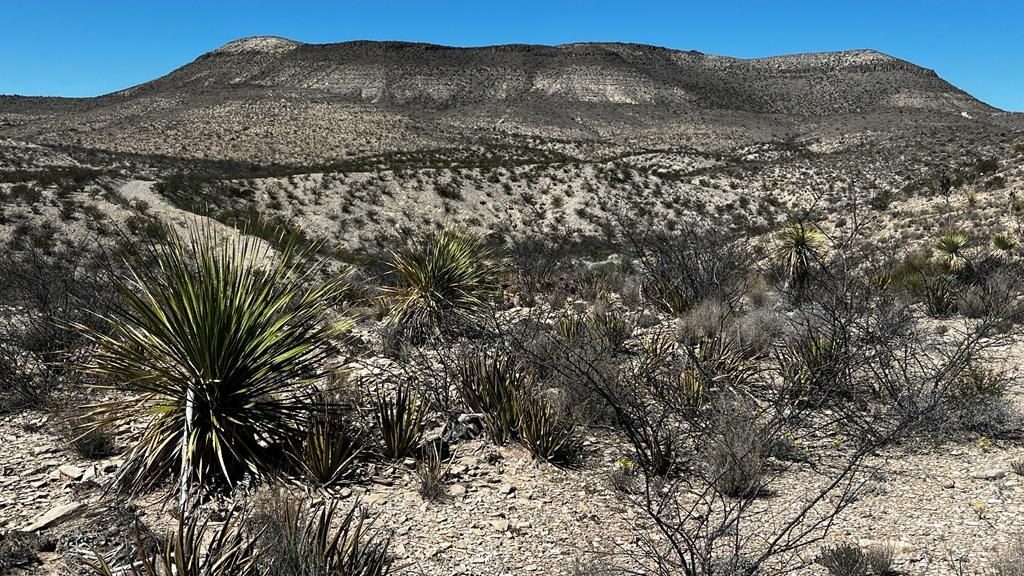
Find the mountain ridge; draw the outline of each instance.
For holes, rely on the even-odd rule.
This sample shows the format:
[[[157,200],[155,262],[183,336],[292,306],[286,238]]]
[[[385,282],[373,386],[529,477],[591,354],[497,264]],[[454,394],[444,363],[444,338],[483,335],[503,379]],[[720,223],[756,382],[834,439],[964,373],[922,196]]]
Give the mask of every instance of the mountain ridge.
[[[709,149],[794,138],[819,138],[824,132],[848,134],[898,129],[919,130],[918,124],[959,126],[969,119],[982,131],[1001,129],[1007,120],[1017,124],[1019,116],[993,108],[942,79],[936,72],[872,49],[797,54],[745,59],[631,43],[587,42],[557,45],[513,44],[476,47],[456,47],[412,42],[360,40],[328,44],[309,44],[274,36],[254,36],[231,41],[160,77],[126,89],[93,98],[69,99],[0,97],[0,136],[42,142],[67,142],[110,150],[183,156],[294,162],[304,159],[331,160],[348,153],[462,146],[483,140],[516,141],[536,138],[650,146],[695,145]]]

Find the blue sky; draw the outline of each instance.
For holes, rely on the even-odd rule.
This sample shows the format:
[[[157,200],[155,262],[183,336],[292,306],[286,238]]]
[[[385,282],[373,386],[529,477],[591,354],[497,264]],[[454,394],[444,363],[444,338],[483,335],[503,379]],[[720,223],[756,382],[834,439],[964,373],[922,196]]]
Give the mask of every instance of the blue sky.
[[[391,39],[467,46],[506,43],[562,43],[582,41],[628,41],[741,57],[754,57],[809,51],[873,48],[936,70],[942,77],[988,103],[1007,110],[1024,111],[1024,2],[1005,0],[947,1],[943,0],[755,1],[593,1],[399,0],[329,1],[143,0],[0,0],[0,94],[91,96],[114,91],[160,76],[231,40],[250,35],[278,35],[306,42],[334,42],[358,39]]]

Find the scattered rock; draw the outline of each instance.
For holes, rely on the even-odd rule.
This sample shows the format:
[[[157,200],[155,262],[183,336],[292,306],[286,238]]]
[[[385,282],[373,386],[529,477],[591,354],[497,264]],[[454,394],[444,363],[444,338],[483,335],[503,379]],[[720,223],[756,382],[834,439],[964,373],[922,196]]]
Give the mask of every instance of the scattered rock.
[[[985,480],[997,480],[1003,478],[1007,473],[1001,469],[989,469],[987,470],[975,471],[970,474],[971,478]]]
[[[500,485],[498,489],[499,493],[506,495],[512,494],[516,489],[514,485],[510,483],[505,483]]]
[[[58,468],[58,472],[63,476],[76,481],[82,479],[85,471],[75,466],[69,465],[63,465]]]
[[[24,527],[21,531],[26,532],[34,532],[45,529],[62,521],[68,518],[85,507],[84,503],[76,502],[59,505],[37,516]]]
[[[467,487],[462,484],[453,484],[448,488],[448,493],[453,497],[460,498],[466,495],[467,491]]]

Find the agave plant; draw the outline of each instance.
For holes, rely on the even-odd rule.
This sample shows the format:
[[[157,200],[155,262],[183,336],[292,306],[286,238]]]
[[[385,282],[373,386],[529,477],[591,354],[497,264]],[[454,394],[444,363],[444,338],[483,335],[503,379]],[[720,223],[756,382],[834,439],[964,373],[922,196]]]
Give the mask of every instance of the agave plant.
[[[393,329],[403,331],[412,336],[422,336],[431,331],[437,332],[448,326],[450,322],[471,319],[479,315],[498,288],[497,277],[499,268],[495,262],[493,253],[480,238],[459,230],[447,229],[410,250],[393,253],[388,266],[397,284],[385,291],[390,310],[384,324]]]
[[[81,327],[96,351],[82,368],[130,395],[127,399],[93,406],[93,414],[100,423],[137,421],[144,414],[150,417],[145,432],[130,453],[119,479],[121,488],[132,491],[151,487],[177,468],[181,486],[237,482],[246,472],[261,473],[274,468],[279,447],[305,430],[314,382],[324,375],[327,363],[337,352],[336,342],[352,323],[346,320],[325,322],[346,294],[344,279],[318,283],[319,264],[308,264],[303,254],[286,247],[281,255],[254,239],[229,237],[197,224],[183,236],[168,228],[165,242],[148,246],[150,265],[132,267],[130,276],[115,283],[123,303],[106,317],[109,334]]]
[[[804,221],[800,221],[785,227],[776,233],[776,245],[775,254],[778,261],[783,267],[786,276],[791,284],[799,288],[805,284],[811,272],[813,265],[821,260],[824,255],[826,240],[825,236],[817,229]]]
[[[1004,256],[1004,257],[1010,255],[1019,243],[1018,239],[1014,236],[1008,233],[994,233],[991,237],[991,242],[994,248],[998,250],[997,254]]]
[[[384,457],[395,460],[407,457],[415,450],[423,433],[423,422],[427,408],[417,400],[408,386],[399,385],[393,398],[378,390],[376,400],[376,417],[378,426],[381,432],[381,451]]]
[[[261,576],[260,564],[263,556],[258,541],[260,534],[247,535],[241,527],[244,523],[244,514],[233,508],[227,512],[228,519],[215,531],[211,530],[207,520],[200,520],[200,515],[194,510],[180,516],[175,531],[169,535],[163,548],[157,553],[147,553],[149,548],[140,535],[136,535],[137,560],[127,566],[112,566],[110,561],[96,553],[94,560],[85,562],[86,571],[96,576],[223,576],[228,575]]]
[[[941,236],[935,243],[935,248],[941,253],[942,261],[950,271],[955,272],[962,270],[967,263],[967,258],[964,251],[969,242],[969,236],[962,232],[951,232]]]

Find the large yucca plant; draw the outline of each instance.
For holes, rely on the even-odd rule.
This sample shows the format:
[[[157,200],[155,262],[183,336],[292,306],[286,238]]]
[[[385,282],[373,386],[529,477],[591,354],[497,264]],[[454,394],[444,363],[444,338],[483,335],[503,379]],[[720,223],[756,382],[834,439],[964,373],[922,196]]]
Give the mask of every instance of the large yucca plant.
[[[968,261],[964,251],[969,242],[969,237],[966,233],[960,232],[950,232],[939,237],[935,244],[935,248],[940,252],[942,261],[950,271],[955,272],[962,270]]]
[[[385,291],[390,311],[384,322],[394,330],[402,331],[411,336],[420,336],[441,330],[453,323],[474,318],[482,311],[497,289],[499,268],[494,259],[494,255],[481,238],[459,230],[447,229],[407,250],[393,253],[388,266],[396,284]]]
[[[149,416],[147,428],[122,469],[119,485],[130,491],[151,487],[177,468],[181,485],[237,482],[247,472],[261,473],[278,464],[278,447],[305,431],[313,383],[325,373],[326,362],[337,353],[336,341],[351,323],[326,321],[345,295],[344,280],[317,282],[320,265],[308,263],[303,254],[288,248],[278,255],[265,244],[248,237],[233,238],[196,224],[183,236],[168,228],[165,242],[148,246],[149,265],[131,267],[131,275],[115,283],[123,303],[106,317],[110,335],[82,328],[96,350],[83,368],[131,397],[93,407],[100,422],[134,421]]]
[[[805,284],[811,272],[813,266],[823,258],[826,245],[826,239],[823,233],[808,223],[801,221],[789,225],[783,228],[776,233],[775,255],[789,282],[796,287],[800,287]]]
[[[381,391],[377,391],[376,404],[376,420],[381,433],[381,453],[386,458],[394,460],[404,458],[413,453],[422,437],[426,407],[418,401],[408,386],[400,385],[392,398]]]

